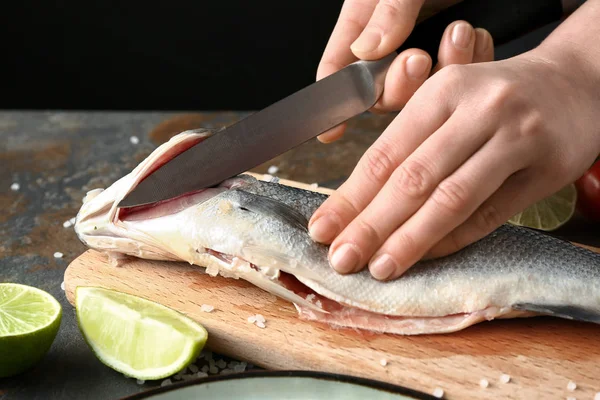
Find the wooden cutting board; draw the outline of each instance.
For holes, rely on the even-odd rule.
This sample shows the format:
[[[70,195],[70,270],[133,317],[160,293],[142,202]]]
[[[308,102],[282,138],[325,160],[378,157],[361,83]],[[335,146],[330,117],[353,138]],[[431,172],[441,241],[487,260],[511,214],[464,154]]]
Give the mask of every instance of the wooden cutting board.
[[[187,264],[134,259],[119,267],[111,267],[101,253],[90,249],[73,261],[65,271],[65,290],[70,303],[74,304],[73,291],[78,286],[100,286],[144,297],[182,312],[205,326],[209,333],[207,347],[213,351],[269,369],[289,369],[314,370],[346,374],[386,381],[430,393],[437,387],[442,388],[447,399],[565,399],[571,396],[578,399],[594,399],[595,392],[600,392],[600,326],[545,317],[485,322],[453,334],[414,336],[381,335],[351,330],[335,329],[323,324],[300,320],[293,305],[244,281],[206,275],[201,268]],[[266,318],[266,328],[262,329],[248,322],[247,317],[259,313]],[[280,183],[329,193],[328,189],[316,188],[301,183],[281,180]],[[203,304],[213,305],[216,309],[209,314],[200,310]],[[574,393],[566,389],[570,379],[578,385]],[[503,373],[512,377],[509,383],[502,383],[498,380]],[[490,384],[486,389],[479,387],[480,379],[487,379]],[[383,366],[380,360],[387,360],[387,365]]]

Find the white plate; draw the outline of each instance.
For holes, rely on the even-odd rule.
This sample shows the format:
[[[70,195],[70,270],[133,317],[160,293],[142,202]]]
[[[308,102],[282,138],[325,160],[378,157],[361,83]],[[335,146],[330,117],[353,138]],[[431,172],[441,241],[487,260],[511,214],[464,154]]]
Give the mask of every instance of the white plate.
[[[347,400],[407,400],[436,399],[432,396],[406,388],[377,381],[342,375],[304,371],[257,371],[236,374],[212,376],[178,383],[144,392],[126,398],[123,400],[189,400],[193,399],[228,400],[232,399],[241,400],[304,400],[308,399],[315,400],[323,399],[328,400],[342,399]]]

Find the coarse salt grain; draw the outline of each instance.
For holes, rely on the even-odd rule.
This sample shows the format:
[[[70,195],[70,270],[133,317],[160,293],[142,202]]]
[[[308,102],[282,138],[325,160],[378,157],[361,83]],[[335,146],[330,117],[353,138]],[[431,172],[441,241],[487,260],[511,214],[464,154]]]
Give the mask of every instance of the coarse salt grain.
[[[64,228],[68,228],[68,227],[72,226],[72,224],[70,220],[63,222],[63,226]]]
[[[273,165],[269,167],[267,172],[272,175],[277,173],[279,169],[278,167]]]
[[[444,390],[440,388],[436,388],[433,392],[433,396],[438,398],[442,398],[444,395]]]
[[[181,376],[184,381],[190,380],[196,377],[194,376],[196,375],[190,374],[185,374]]]
[[[572,381],[569,381],[567,385],[567,390],[572,391],[574,391],[577,387],[576,383]]]
[[[256,317],[254,316],[250,316],[250,318],[249,316],[247,320],[248,322],[249,323],[255,323],[256,321]]]
[[[139,138],[136,136],[131,136],[130,138],[130,142],[135,145],[139,143]]]
[[[594,397],[594,400],[600,400],[600,392],[597,392]]]
[[[201,368],[201,370],[203,373],[207,373],[209,370],[209,366],[205,365]]]
[[[382,366],[386,366],[387,365],[387,361],[386,359],[382,359],[381,358],[380,363]]]
[[[209,373],[213,374],[217,374],[218,372],[218,368],[215,366],[211,366],[209,370]]]
[[[145,380],[142,380],[138,379],[136,380],[139,385],[141,385],[145,383]]]
[[[64,281],[63,281],[60,286],[63,291],[65,290],[65,285]]]
[[[63,257],[63,253],[59,252],[55,252],[54,255],[55,258],[61,258]]]
[[[227,363],[222,359],[219,359],[215,364],[218,368],[223,369],[227,367]]]
[[[265,321],[266,323],[265,317],[260,314],[256,314],[256,321],[264,323]]]
[[[189,370],[193,373],[197,373],[199,370],[199,369],[196,365],[192,364],[189,366]]]
[[[18,191],[20,188],[20,184],[15,182],[16,183],[11,184],[10,188],[11,188],[12,191]]]
[[[199,378],[207,377],[209,375],[205,372],[201,371],[202,372],[197,372],[196,376]]]
[[[510,376],[506,374],[502,374],[500,377],[500,382],[503,383],[509,383],[511,379],[511,377]]]
[[[486,379],[481,379],[479,383],[480,387],[485,388],[487,388],[489,385],[489,381]]]
[[[314,188],[318,188],[318,183],[312,183],[311,182],[310,187]]]
[[[566,400],[578,400],[574,397],[569,396],[569,397],[566,398]]]
[[[210,313],[211,312],[214,310],[214,307],[210,305],[204,304],[201,306],[201,310],[204,312]]]
[[[164,387],[168,385],[172,384],[172,380],[170,379],[164,379],[166,380],[162,381],[160,386],[163,387]]]
[[[246,366],[241,364],[233,366],[233,370],[236,372],[244,372],[246,368]]]
[[[265,329],[264,328],[266,327],[264,323],[260,321],[257,321],[256,324],[257,327]]]

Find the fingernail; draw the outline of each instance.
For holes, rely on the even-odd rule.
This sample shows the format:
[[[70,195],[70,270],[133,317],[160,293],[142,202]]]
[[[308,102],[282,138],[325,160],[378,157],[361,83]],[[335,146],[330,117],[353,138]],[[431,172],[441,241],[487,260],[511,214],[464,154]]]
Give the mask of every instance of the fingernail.
[[[340,246],[333,254],[331,258],[331,263],[334,269],[340,273],[347,273],[356,270],[360,261],[360,257],[358,252],[352,244],[347,243]]]
[[[479,54],[483,53],[487,50],[489,43],[488,35],[483,31],[478,31],[476,34],[475,52]]]
[[[309,227],[309,233],[313,240],[320,243],[329,243],[338,234],[339,226],[336,221],[329,216],[325,215],[321,217],[316,219]]]
[[[381,34],[377,32],[373,31],[365,30],[353,44],[352,42],[351,48],[353,51],[366,52],[370,52],[376,49],[379,45],[381,41]]]
[[[453,29],[451,39],[455,46],[459,48],[464,49],[468,47],[471,40],[472,30],[468,24],[464,23],[458,23]]]
[[[422,55],[412,55],[407,59],[406,64],[406,72],[409,77],[415,79],[421,78],[426,72],[429,65],[429,60],[426,56]]]
[[[387,254],[385,254],[378,257],[369,265],[369,269],[372,275],[376,279],[381,280],[385,280],[389,278],[397,269],[397,265],[393,259]]]

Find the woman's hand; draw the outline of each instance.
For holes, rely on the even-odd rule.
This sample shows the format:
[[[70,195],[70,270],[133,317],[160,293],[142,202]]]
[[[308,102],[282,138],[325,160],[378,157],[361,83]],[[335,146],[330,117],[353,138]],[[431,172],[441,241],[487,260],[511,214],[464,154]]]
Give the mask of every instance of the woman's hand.
[[[361,159],[350,177],[314,214],[309,225],[311,235],[319,242],[330,243],[330,262],[339,273],[357,272],[367,265],[375,279],[385,280],[396,278],[423,257],[436,257],[454,252],[490,233],[513,215],[578,178],[593,162],[600,151],[598,111],[600,107],[598,63],[588,62],[590,54],[600,55],[599,47],[577,46],[563,39],[576,30],[572,25],[562,29],[562,36],[532,51],[504,61],[447,66],[428,79],[412,96],[402,111]],[[600,13],[599,2],[595,0],[596,11]]]
[[[339,70],[358,59],[367,60],[383,58],[401,46],[413,29],[420,12],[430,13],[456,3],[457,0],[373,0],[346,0],[342,8],[340,16],[327,45],[317,71],[317,79],[321,79]],[[492,61],[494,56],[492,39],[489,33],[483,29],[475,29],[465,21],[456,21],[448,26],[440,42],[437,66],[432,66],[432,59],[425,51],[418,49],[407,49],[398,55],[388,71],[382,96],[370,111],[379,113],[400,110],[429,76],[445,66],[453,64],[465,64],[473,62]],[[346,125],[342,124],[320,135],[319,140],[323,142],[331,142],[340,138],[343,134]]]

